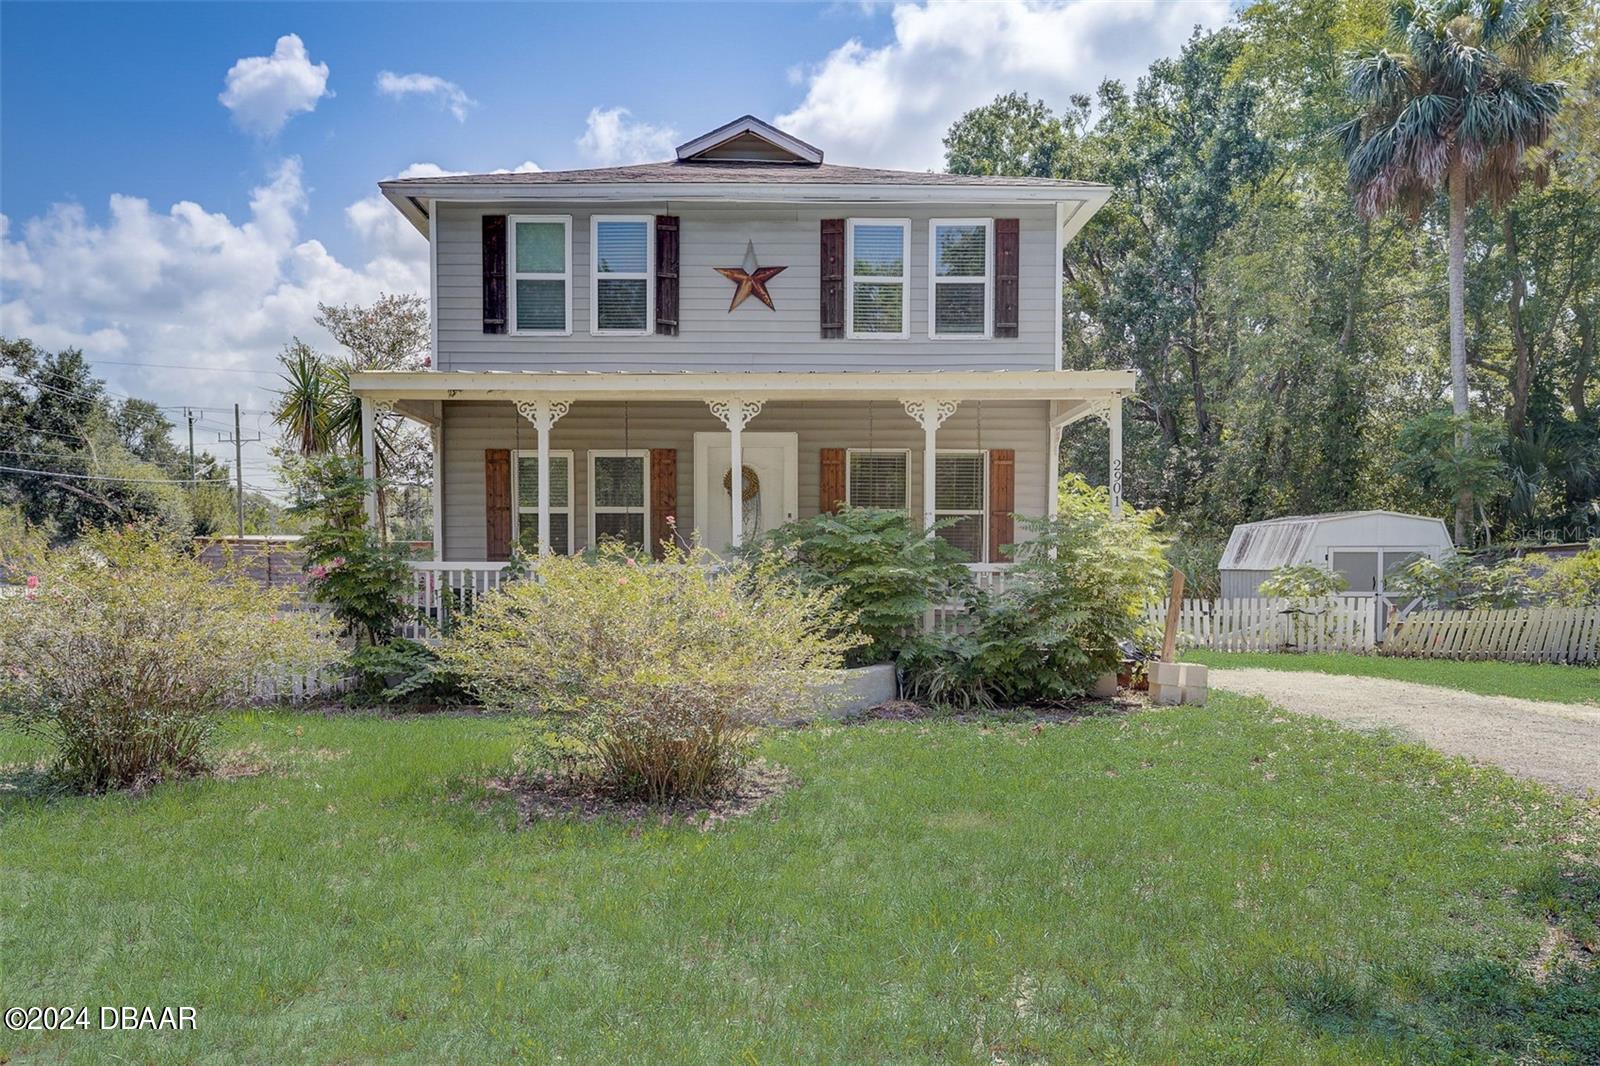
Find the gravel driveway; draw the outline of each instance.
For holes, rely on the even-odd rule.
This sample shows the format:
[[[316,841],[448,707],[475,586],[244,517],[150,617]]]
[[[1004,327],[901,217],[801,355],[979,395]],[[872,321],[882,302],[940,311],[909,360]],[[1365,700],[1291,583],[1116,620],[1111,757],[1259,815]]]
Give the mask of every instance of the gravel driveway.
[[[1497,764],[1509,772],[1573,793],[1600,792],[1600,708],[1467,693],[1438,687],[1384,679],[1262,669],[1212,669],[1209,676],[1212,687],[1261,696],[1287,710],[1322,717],[1361,731],[1388,728],[1446,753]]]

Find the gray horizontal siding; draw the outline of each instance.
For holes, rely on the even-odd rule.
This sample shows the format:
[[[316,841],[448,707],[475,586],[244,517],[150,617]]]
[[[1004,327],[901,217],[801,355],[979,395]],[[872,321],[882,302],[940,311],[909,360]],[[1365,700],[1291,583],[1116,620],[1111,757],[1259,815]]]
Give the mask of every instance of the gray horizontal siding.
[[[539,205],[537,213],[573,215],[572,337],[538,337],[483,334],[481,216],[530,210],[512,203],[482,206],[440,205],[438,221],[439,368],[446,370],[503,370],[675,369],[689,371],[750,370],[896,370],[1054,368],[1058,264],[1054,264],[1054,206],[840,207],[777,207],[654,203],[604,206],[602,214],[676,214],[681,220],[679,337],[598,337],[589,335],[590,206]],[[937,217],[1016,217],[1020,219],[1020,324],[1016,339],[937,341],[928,340],[928,220]],[[911,217],[910,338],[903,340],[823,340],[820,336],[819,224],[823,217]],[[733,285],[713,269],[741,264],[748,241],[753,241],[760,264],[788,267],[768,284],[776,311],[752,299],[730,314]]]
[[[551,449],[573,451],[575,500],[574,544],[587,547],[589,449],[653,448],[677,448],[678,527],[687,535],[694,527],[693,441],[695,432],[726,432],[703,403],[628,404],[577,403],[551,432]],[[747,432],[796,432],[799,440],[798,501],[801,518],[816,515],[820,500],[820,448],[910,448],[910,510],[920,516],[923,432],[898,404],[837,403],[769,403],[747,427]],[[450,402],[444,406],[444,558],[453,561],[482,560],[486,553],[484,449],[496,448],[535,450],[538,439],[531,423],[519,417],[510,403]],[[938,432],[940,449],[1010,448],[1015,450],[1015,510],[1022,515],[1044,514],[1048,476],[1047,403],[1033,401],[966,401]]]

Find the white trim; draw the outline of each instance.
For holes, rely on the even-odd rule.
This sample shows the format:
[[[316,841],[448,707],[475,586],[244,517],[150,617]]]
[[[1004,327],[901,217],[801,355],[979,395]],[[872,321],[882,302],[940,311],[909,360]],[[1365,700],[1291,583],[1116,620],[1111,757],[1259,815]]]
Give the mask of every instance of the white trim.
[[[807,163],[820,164],[824,158],[821,150],[751,115],[746,115],[676,147],[676,155],[679,160],[687,160],[743,135],[752,134]]]
[[[524,511],[520,501],[520,459],[526,457],[538,460],[538,449],[514,449],[512,453],[512,475],[511,482],[513,527],[512,532],[512,542],[513,548],[520,543],[521,517]],[[574,492],[574,452],[569,449],[551,449],[549,453],[552,462],[561,456],[567,458],[567,505],[565,509],[567,522],[567,542],[569,555],[577,549],[574,537],[577,504]],[[526,512],[537,521],[537,506],[526,508]],[[552,506],[551,511],[552,517],[560,512]]]
[[[430,338],[430,368],[436,370],[442,369],[440,363],[439,340],[439,291],[437,204],[430,204],[428,217],[427,236],[429,247],[430,281],[429,290]]]
[[[572,216],[567,214],[515,214],[507,216],[507,331],[509,335],[536,336],[571,336],[573,331],[572,318],[572,277],[573,271]],[[516,228],[519,223],[547,223],[558,222],[563,226],[565,237],[565,273],[517,273],[516,268]],[[561,330],[524,330],[517,328],[516,283],[519,278],[527,280],[561,280],[564,284],[565,304],[564,308],[565,328]]]
[[[910,335],[909,282],[911,271],[910,218],[881,218],[853,217],[846,220],[845,279],[846,288],[845,331],[847,339],[864,340],[885,340],[908,339]],[[897,277],[881,275],[866,275],[859,279],[862,284],[900,284],[902,291],[901,329],[897,332],[856,332],[853,321],[853,306],[856,283],[854,247],[855,231],[858,226],[886,226],[899,225],[902,233],[902,273]]]
[[[993,300],[995,267],[993,218],[933,218],[929,220],[928,239],[928,339],[957,341],[986,340],[993,338]],[[983,330],[977,333],[938,333],[936,327],[936,286],[940,284],[975,285],[980,278],[955,276],[941,278],[937,274],[937,229],[942,226],[982,226],[985,231],[985,270],[981,280],[983,287]]]
[[[856,454],[871,455],[885,454],[902,456],[905,460],[905,509],[908,514],[912,513],[910,494],[911,478],[912,473],[910,467],[912,449],[867,447],[869,448],[845,448],[845,503],[850,506],[857,506],[851,502],[851,457]]]
[[[641,336],[654,335],[655,309],[654,275],[655,271],[655,250],[654,215],[623,215],[595,214],[590,218],[590,333],[594,336]],[[606,272],[605,277],[612,280],[641,280],[645,283],[646,301],[644,326],[638,329],[600,329],[599,322],[598,286],[600,279],[598,248],[598,225],[607,222],[643,223],[645,235],[646,266],[644,272]]]
[[[955,517],[976,516],[980,518],[981,531],[979,557],[968,563],[982,563],[987,561],[990,552],[989,535],[990,491],[990,449],[938,449],[935,454],[935,484],[934,519],[936,523],[941,517]],[[937,508],[937,458],[945,456],[974,456],[981,457],[981,507],[977,510],[947,510]]]
[[[1137,380],[1134,371],[1058,371],[1041,369],[1004,371],[762,372],[733,371],[718,373],[643,372],[425,371],[360,371],[350,374],[351,388],[359,394],[393,399],[510,399],[539,396],[567,399],[638,399],[704,402],[708,395],[759,396],[772,402],[781,399],[883,399],[897,402],[907,396],[936,396],[966,399],[1091,400],[1103,404],[1114,396],[1133,394]]]
[[[1055,207],[1054,252],[1054,264],[1052,271],[1054,278],[1054,356],[1053,365],[1058,371],[1064,369],[1064,292],[1065,276],[1064,253],[1067,239],[1065,232],[1068,217],[1065,213],[1065,204],[1058,202]]]
[[[651,466],[649,449],[630,448],[626,449],[590,449],[587,453],[587,471],[588,505],[587,509],[588,547],[593,548],[597,546],[595,518],[597,514],[631,514],[637,512],[642,516],[643,541],[641,547],[644,552],[651,552],[653,545],[650,519],[651,501]],[[638,507],[602,505],[596,504],[595,487],[595,459],[610,457],[635,458],[641,459],[642,501]]]

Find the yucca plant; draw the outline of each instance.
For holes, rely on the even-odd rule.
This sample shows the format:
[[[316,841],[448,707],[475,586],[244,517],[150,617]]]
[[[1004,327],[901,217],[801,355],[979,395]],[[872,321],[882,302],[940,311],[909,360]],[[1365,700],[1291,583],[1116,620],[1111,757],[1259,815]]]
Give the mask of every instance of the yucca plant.
[[[1467,208],[1486,196],[1494,209],[1510,201],[1529,172],[1525,154],[1546,141],[1563,96],[1560,83],[1539,79],[1545,64],[1566,44],[1568,28],[1560,10],[1548,0],[1402,0],[1390,8],[1389,43],[1373,55],[1353,59],[1348,67],[1349,91],[1360,112],[1338,130],[1358,213],[1371,220],[1397,207],[1415,221],[1443,188],[1449,197],[1448,286],[1452,395],[1456,416],[1468,412],[1464,311]],[[1463,491],[1457,499],[1455,538],[1464,541],[1471,512],[1471,497]],[[1542,165],[1532,169],[1535,180],[1544,181]]]

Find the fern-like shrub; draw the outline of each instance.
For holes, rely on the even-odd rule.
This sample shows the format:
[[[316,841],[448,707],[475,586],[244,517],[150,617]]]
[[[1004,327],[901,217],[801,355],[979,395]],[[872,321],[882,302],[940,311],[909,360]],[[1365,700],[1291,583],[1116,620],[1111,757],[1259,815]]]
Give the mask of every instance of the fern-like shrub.
[[[705,799],[720,793],[735,779],[762,722],[809,708],[813,686],[825,680],[859,638],[835,590],[806,588],[772,563],[725,567],[704,551],[676,552],[664,563],[640,563],[619,546],[602,546],[592,558],[552,556],[541,559],[532,578],[505,585],[482,601],[441,646],[441,659],[485,705],[529,716],[535,755],[563,772],[591,780],[618,795],[662,802]]]
[[[824,513],[777,527],[743,551],[744,558],[776,566],[803,587],[837,592],[839,603],[868,641],[850,653],[849,666],[894,660],[915,637],[925,612],[936,605],[960,599],[971,580],[960,553],[939,537],[929,537],[904,510],[844,507],[837,513]]]
[[[47,737],[54,749],[56,769],[69,786],[88,791],[125,787],[169,775],[191,774],[206,768],[208,740],[217,714],[231,699],[243,698],[257,676],[309,673],[338,658],[329,623],[318,613],[290,609],[293,592],[264,588],[236,569],[217,570],[200,562],[184,543],[147,527],[93,532],[75,545],[51,550],[39,567],[37,586],[23,596],[8,596],[0,613],[0,719],[23,731]]]

